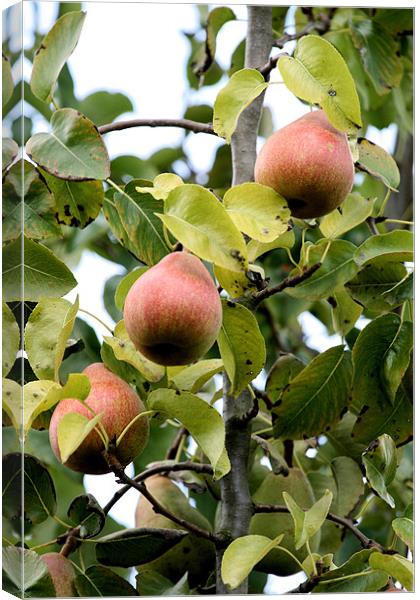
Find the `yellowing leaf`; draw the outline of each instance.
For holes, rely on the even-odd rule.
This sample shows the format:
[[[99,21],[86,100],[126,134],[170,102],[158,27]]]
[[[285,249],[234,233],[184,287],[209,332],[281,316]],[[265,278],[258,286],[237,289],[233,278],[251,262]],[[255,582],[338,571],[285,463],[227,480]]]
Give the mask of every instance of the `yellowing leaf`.
[[[238,120],[240,115],[247,106],[267,88],[268,84],[261,73],[255,69],[241,69],[233,74],[226,86],[217,95],[214,107],[213,127],[215,131],[220,137],[224,137],[227,143],[230,143],[231,137],[237,126]]]
[[[281,56],[278,61],[278,67],[285,83],[292,93],[301,99],[312,104],[316,104],[323,108],[332,124],[339,130],[354,134],[362,125],[359,99],[353,78],[344,59],[335,47],[322,37],[307,34],[298,41],[293,57],[286,55]]]
[[[68,459],[77,449],[102,418],[103,412],[90,419],[79,413],[66,413],[61,419],[58,424],[57,431],[58,444],[60,453],[61,460],[64,464]]]

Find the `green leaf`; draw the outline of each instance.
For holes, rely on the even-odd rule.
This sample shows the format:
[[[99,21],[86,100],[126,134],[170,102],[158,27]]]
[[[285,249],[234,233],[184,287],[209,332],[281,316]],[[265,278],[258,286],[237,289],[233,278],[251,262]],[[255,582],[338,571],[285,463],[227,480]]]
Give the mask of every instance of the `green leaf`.
[[[86,572],[77,574],[75,580],[75,586],[78,593],[81,597],[96,597],[135,596],[139,595],[130,583],[110,569],[99,565],[94,565],[87,568]]]
[[[3,548],[2,555],[3,583],[3,588],[10,593],[18,597],[29,597],[40,598],[55,597],[56,591],[46,565],[40,556],[34,551],[15,546],[8,546]]]
[[[287,492],[283,492],[283,497],[288,509],[292,516],[295,526],[295,544],[297,550],[308,542],[322,526],[329,511],[333,496],[329,490],[326,490],[324,495],[309,509],[305,511],[301,509]]]
[[[318,355],[301,371],[292,379],[283,393],[281,404],[273,410],[276,417],[274,425],[275,438],[281,437],[285,439],[300,439],[323,433],[331,426],[339,421],[341,413],[348,407],[352,371],[350,353],[345,351],[343,346],[336,346]]]
[[[20,334],[19,327],[12,312],[6,303],[2,303],[2,333],[3,331],[2,340],[2,376],[5,377],[9,373],[15,362],[17,353],[20,347]]]
[[[79,38],[86,14],[83,12],[70,12],[59,18],[48,33],[43,39],[39,48],[36,52],[33,62],[33,68],[30,83],[31,89],[35,96],[44,101],[50,102],[57,79],[64,65],[76,47]]]
[[[236,16],[232,9],[227,7],[217,7],[209,12],[206,23],[206,39],[204,43],[198,51],[191,65],[193,70],[194,74],[200,77],[209,70],[214,61],[216,50],[216,37],[223,25],[229,21],[235,20]]]
[[[13,93],[14,88],[14,84],[12,74],[10,61],[6,55],[2,52],[2,103],[3,109],[7,103],[10,99]]]
[[[267,252],[274,249],[281,248],[287,248],[292,249],[295,243],[295,236],[293,230],[290,230],[281,235],[270,243],[262,243],[256,240],[250,240],[248,244],[247,243],[248,257],[249,261],[252,262]]]
[[[137,529],[127,529],[122,532],[117,532],[98,539],[96,545],[96,557],[99,562],[105,565],[125,567],[135,566],[147,563],[159,557],[187,536],[187,532],[177,529],[143,528]]]
[[[393,404],[391,404],[384,394],[380,395],[377,391],[373,398],[365,397],[365,403],[359,414],[351,435],[354,441],[363,443],[367,445],[373,440],[377,438],[384,433],[389,434],[394,440],[398,447],[399,446],[410,441],[413,436],[413,392],[412,388],[413,380],[411,369],[409,367],[398,390]]]
[[[122,93],[113,93],[106,91],[98,91],[89,95],[79,102],[79,110],[98,126],[110,123],[116,119],[120,115],[133,111],[133,105],[130,99]]]
[[[394,441],[389,435],[384,434],[371,443],[369,447],[362,455],[362,460],[365,467],[367,478],[370,486],[391,508],[395,508],[395,503],[394,499],[388,490],[389,485],[392,484],[396,474],[397,466],[397,453]]]
[[[82,494],[73,499],[67,511],[67,515],[74,524],[76,526],[81,525],[79,537],[86,539],[96,536],[103,528],[105,524],[105,514],[93,495],[89,494]]]
[[[265,343],[254,315],[245,307],[239,304],[222,300],[223,312],[223,323],[217,341],[222,359],[231,384],[230,394],[236,397],[245,389],[248,384],[256,378],[265,365],[266,355]]]
[[[147,405],[149,409],[164,412],[170,417],[179,420],[190,433],[209,460],[215,470],[215,475],[218,480],[230,471],[230,465],[224,445],[225,439],[225,429],[223,420],[219,413],[205,401],[189,392],[180,392],[161,388],[154,391],[148,396]]]
[[[388,575],[382,571],[373,571],[369,566],[369,558],[375,551],[371,549],[367,550],[362,550],[353,554],[344,564],[322,575],[319,582],[314,589],[312,593],[319,593],[374,592],[380,590],[388,583]]]
[[[221,567],[221,576],[224,584],[230,589],[235,589],[246,579],[256,565],[274,548],[279,544],[284,536],[284,533],[273,539],[260,535],[248,535],[237,538],[227,547],[223,555]]]
[[[202,360],[181,370],[172,377],[168,374],[174,386],[183,391],[189,391],[194,394],[200,391],[206,382],[216,374],[221,372],[223,369],[223,361],[220,359],[208,359],[206,360]]]
[[[401,517],[393,520],[392,522],[392,526],[396,534],[407,546],[412,553],[414,549],[414,523],[412,519],[405,517]]]
[[[25,234],[28,238],[40,239],[61,236],[62,234],[55,215],[55,205],[54,198],[36,168],[27,161],[17,161],[7,173],[3,183],[3,241],[15,240],[22,232],[22,212],[23,214],[23,226]]]
[[[8,302],[25,300],[35,302],[44,297],[55,297],[65,295],[78,284],[73,275],[66,265],[58,259],[54,255],[48,248],[31,240],[24,236],[22,253],[22,241],[21,237],[3,247],[3,300]],[[21,284],[23,279],[25,283],[23,290]]]
[[[27,523],[36,524],[42,523],[49,517],[55,514],[57,506],[56,492],[53,481],[48,471],[37,458],[28,454],[12,453],[3,456],[3,493],[2,500],[3,516],[10,520],[18,520],[22,518],[22,508],[23,510],[23,517]],[[24,496],[22,499],[22,489],[24,489]]]
[[[10,166],[17,156],[19,152],[19,147],[13,139],[4,137],[2,139],[2,170],[3,172]]]
[[[337,238],[366,220],[371,215],[374,205],[374,198],[365,198],[356,192],[348,195],[340,207],[336,209],[321,219],[320,228],[323,235],[328,238]]]
[[[307,35],[298,40],[293,58],[287,55],[281,56],[278,61],[278,67],[284,82],[291,92],[301,99],[312,104],[316,104],[323,108],[329,120],[336,129],[353,135],[362,125],[359,100],[354,80],[344,59],[335,47],[324,38],[313,35]]]
[[[30,365],[39,379],[50,379],[59,382],[59,369],[61,365],[68,340],[72,331],[79,308],[78,297],[74,304],[61,298],[54,299],[46,298],[39,302],[32,312],[25,328],[25,348]]]
[[[379,258],[383,261],[413,261],[413,232],[405,230],[395,230],[388,233],[376,235],[370,237],[358,247],[354,257],[357,264],[361,266]]]
[[[369,406],[373,403],[386,400],[392,404],[395,399],[396,390],[408,366],[412,340],[410,341],[412,333],[410,323],[403,325],[399,316],[394,313],[390,313],[382,316],[372,321],[362,330],[357,339],[352,352],[354,368],[352,404],[359,410],[365,405]],[[409,356],[396,356],[395,352],[402,343],[400,350],[405,350]]]
[[[332,307],[332,315],[334,330],[341,335],[345,336],[352,330],[363,311],[363,307],[358,303],[353,300],[346,288],[334,292],[334,294],[328,300]]]
[[[331,462],[331,467],[336,489],[331,507],[331,512],[338,515],[345,517],[351,513],[364,492],[364,484],[361,470],[356,461],[347,456],[341,456],[334,458]]]
[[[169,173],[163,173],[156,176],[153,181],[153,186],[141,187],[136,187],[136,191],[140,193],[148,193],[158,200],[165,200],[171,191],[180,185],[183,185],[183,181],[182,178],[175,174]]]
[[[372,263],[369,263],[359,272],[357,276],[350,281],[346,283],[346,287],[355,300],[367,308],[377,313],[388,312],[393,308],[401,305],[404,301],[412,299],[413,295],[413,273],[408,273],[406,269],[402,264],[394,262],[388,262],[379,258]]]
[[[244,271],[247,267],[246,245],[242,236],[232,221],[224,207],[210,191],[196,184],[185,184],[173,189],[165,202],[165,214],[158,215],[169,230],[183,245],[202,259],[233,271]]]
[[[54,196],[57,214],[57,220],[61,223],[68,226],[77,227],[82,229],[91,223],[98,215],[102,206],[104,198],[103,184],[99,181],[76,182],[60,179],[42,170],[42,174]]]
[[[92,418],[88,418],[80,413],[66,413],[58,423],[57,432],[58,444],[62,463],[65,463],[68,459],[82,443],[102,418],[103,413],[101,413]]]
[[[125,299],[130,289],[137,279],[147,271],[149,267],[140,267],[135,269],[126,275],[119,283],[116,289],[115,294],[115,304],[118,309],[122,311],[124,306]]]
[[[74,181],[97,180],[106,180],[110,175],[110,164],[107,150],[99,133],[94,124],[78,111],[70,108],[64,108],[54,112],[51,119],[52,132],[48,133],[38,133],[31,137],[26,145],[26,152],[32,160],[49,173],[59,178]]]
[[[129,364],[139,371],[149,382],[157,382],[161,380],[165,373],[165,368],[151,361],[137,351],[127,334],[123,319],[115,326],[114,333],[114,337],[108,336],[104,336],[104,342],[109,345],[112,349],[116,358]]]
[[[246,68],[235,72],[230,78],[228,83],[218,94],[215,101],[214,108],[213,126],[215,131],[220,137],[224,137],[229,145],[233,133],[236,129],[239,117],[244,110],[267,88],[268,84],[261,73],[255,69]]]
[[[104,206],[105,216],[110,220],[110,225],[121,244],[127,239],[135,255],[143,262],[150,266],[155,264],[168,254],[169,250],[164,237],[162,224],[157,215],[163,211],[163,202],[154,198],[148,193],[139,193],[135,189],[142,180],[132,180],[124,189],[114,194],[113,201],[107,199]]]
[[[282,355],[275,361],[268,374],[265,390],[272,402],[275,403],[280,399],[285,389],[289,384],[291,380],[301,372],[305,365],[299,358],[291,354],[285,354],[287,355]]]
[[[408,368],[413,347],[413,324],[408,321],[404,321],[401,325],[396,335],[386,353],[384,359],[382,374],[385,386],[389,398],[393,403],[397,390],[401,383],[403,377]]]
[[[147,568],[141,568],[141,572],[136,576],[137,584],[137,588],[141,596],[158,596],[165,597],[182,595],[180,596],[190,595],[190,590],[188,584],[188,575],[187,571],[175,585],[169,580],[158,572]]]
[[[288,229],[288,221],[290,217],[290,211],[286,200],[271,188],[257,183],[244,183],[229,189],[224,196],[223,203],[230,217],[238,229],[253,239],[265,243],[273,242],[282,234],[286,233]]]
[[[350,21],[350,31],[354,45],[359,50],[361,59],[366,72],[371,80],[376,91],[379,95],[388,94],[392,88],[399,87],[403,72],[403,64],[399,53],[400,47],[390,32],[377,21],[371,18],[362,20],[359,19]]]
[[[414,566],[412,562],[398,554],[389,555],[375,552],[370,556],[369,563],[372,568],[381,570],[398,581],[409,591],[414,591]]]
[[[397,164],[392,156],[382,148],[365,138],[361,138],[357,139],[359,155],[356,165],[357,169],[365,172],[378,179],[389,188],[395,191],[397,190],[400,182],[400,174]]]
[[[354,259],[356,248],[352,243],[344,240],[331,240],[322,239],[315,244],[310,246],[308,266],[310,266],[321,260],[329,243],[330,245],[320,268],[315,273],[305,280],[294,287],[286,288],[286,292],[291,296],[308,300],[318,300],[330,296],[333,291],[340,288],[348,281],[354,277],[358,269]],[[291,272],[291,276],[297,275],[298,271],[296,269]]]

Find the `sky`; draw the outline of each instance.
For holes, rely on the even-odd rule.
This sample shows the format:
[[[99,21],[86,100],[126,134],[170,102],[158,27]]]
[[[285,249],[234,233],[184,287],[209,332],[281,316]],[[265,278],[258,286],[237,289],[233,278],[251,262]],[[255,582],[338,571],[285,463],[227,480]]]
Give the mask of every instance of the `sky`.
[[[188,104],[213,103],[218,91],[227,82],[225,77],[217,86],[189,92],[185,76],[185,62],[189,53],[189,45],[181,31],[196,31],[200,16],[194,4],[141,4],[118,2],[85,2],[83,7],[87,14],[78,46],[68,62],[75,81],[76,96],[82,98],[99,89],[125,93],[134,103],[134,112],[124,118],[180,118]],[[122,272],[122,268],[86,251],[75,272],[79,285],[67,296],[72,300],[79,294],[81,307],[96,314],[109,325],[114,325],[103,305],[102,297],[104,282],[113,275]],[[111,158],[123,154],[132,154],[145,158],[164,145],[178,145],[184,136],[181,129],[162,129],[138,128],[108,134],[105,141]],[[271,81],[278,82],[267,90],[265,104],[272,108],[275,130],[305,114],[309,109],[297,100],[280,82],[280,75],[274,70]],[[246,30],[246,7],[234,6],[238,19],[225,25],[218,36],[216,58],[222,66],[227,66],[232,51],[243,38]],[[212,163],[215,151],[222,142],[213,136],[189,135],[186,144],[192,164],[197,171],[205,171]],[[328,336],[324,326],[308,312],[301,317],[309,346],[321,351],[342,342],[338,336]],[[85,476],[86,489],[95,495],[100,503],[105,503],[118,487],[113,475]],[[112,516],[127,527],[134,527],[134,508],[139,494],[133,490],[123,497],[111,512]],[[304,577],[300,575],[289,578],[270,577],[266,589],[266,593],[280,593],[299,584]],[[56,2],[39,2],[39,21],[41,30],[46,33],[51,26],[56,12]],[[392,127],[382,132],[369,128],[368,137],[388,150],[393,151],[395,131]],[[24,43],[31,43],[30,33],[34,17],[33,2],[24,2]],[[94,321],[84,316],[100,335],[108,333]],[[35,131],[45,130],[46,122],[39,118],[35,123]],[[29,80],[30,72],[26,63],[24,72]],[[294,49],[292,43],[285,47],[286,52]]]

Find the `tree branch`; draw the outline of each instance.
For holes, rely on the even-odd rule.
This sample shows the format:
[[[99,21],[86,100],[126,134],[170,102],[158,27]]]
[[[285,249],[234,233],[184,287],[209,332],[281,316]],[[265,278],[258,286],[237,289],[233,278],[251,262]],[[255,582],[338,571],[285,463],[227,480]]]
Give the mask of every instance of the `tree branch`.
[[[264,300],[275,294],[280,292],[287,288],[294,287],[307,279],[315,272],[321,267],[322,262],[318,262],[313,265],[303,270],[303,272],[299,274],[292,277],[288,277],[278,284],[270,288],[268,287],[260,291],[255,293],[252,297],[252,302],[255,307],[259,304]]]
[[[132,479],[135,483],[140,483],[152,476],[157,474],[184,471],[192,471],[204,474],[213,475],[213,469],[210,464],[195,463],[186,461],[169,465],[157,465],[148,469],[147,469]],[[126,485],[117,491],[103,509],[104,511],[106,515],[125,493],[128,492],[132,485],[127,483]]]
[[[234,539],[247,534],[252,514],[252,503],[248,480],[248,467],[251,433],[251,420],[253,413],[253,400],[248,389],[242,392],[237,399],[229,394],[230,384],[225,373],[224,385],[223,415],[226,433],[225,444],[231,464],[231,471],[220,480],[221,500],[221,516],[220,535],[226,534]],[[256,155],[256,141],[264,97],[262,93],[243,112],[239,118],[236,130],[232,137],[232,161],[233,175],[232,186],[253,180]],[[256,6],[248,6],[248,21],[245,56],[245,68],[256,68],[267,61],[272,47],[272,12],[270,7]],[[224,550],[220,549],[216,551],[216,586],[217,594],[246,594],[248,590],[247,578],[235,590],[227,589],[221,578],[221,564]]]
[[[117,481],[135,489],[141,493],[150,503],[156,513],[160,514],[180,526],[184,529],[217,545],[225,542],[224,538],[219,537],[208,531],[174,514],[160,503],[149,491],[143,481],[136,481],[126,475],[123,468],[112,452],[108,452],[107,455],[108,464],[111,470],[117,476]]]
[[[351,520],[328,512],[326,519],[336,523],[348,529],[360,542],[363,548],[367,549],[370,548],[375,548],[380,552],[386,554],[392,554],[396,551],[385,548],[379,543],[363,534]],[[254,504],[254,513],[289,513],[287,506],[280,505],[258,504]]]
[[[98,127],[99,134],[105,134],[114,131],[118,131],[138,127],[176,127],[185,129],[197,133],[205,133],[213,135],[217,135],[214,130],[211,124],[197,122],[186,119],[133,119],[131,120],[121,121],[108,124]]]
[[[292,34],[285,33],[285,34],[273,42],[273,46],[281,49],[289,42],[298,40],[313,31],[317,31],[321,35],[329,31],[332,17],[335,11],[333,12],[329,11],[326,15],[322,13],[318,15],[317,20],[313,20],[313,16],[309,15],[310,19],[311,19],[305,27],[301,30]],[[276,67],[278,59],[287,53],[280,53],[275,56],[270,58],[267,62],[258,68],[260,72],[267,81],[270,72]]]

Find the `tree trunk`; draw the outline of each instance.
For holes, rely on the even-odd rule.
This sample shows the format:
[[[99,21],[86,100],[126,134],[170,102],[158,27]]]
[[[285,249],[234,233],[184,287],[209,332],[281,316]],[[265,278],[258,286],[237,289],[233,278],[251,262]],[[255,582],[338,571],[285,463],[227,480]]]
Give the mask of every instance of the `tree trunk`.
[[[252,504],[248,482],[248,464],[251,429],[250,420],[241,418],[252,409],[252,400],[247,390],[236,399],[229,395],[229,382],[226,375],[224,381],[224,401],[223,414],[226,430],[226,448],[231,464],[231,472],[221,480],[221,530],[228,532],[233,539],[248,534],[250,521],[252,514]],[[256,155],[256,141],[264,96],[262,93],[240,116],[237,129],[232,137],[233,185],[253,180]],[[271,8],[248,6],[248,25],[246,45],[245,67],[255,68],[267,62],[272,46],[272,23]],[[217,550],[217,594],[245,594],[249,591],[247,579],[235,590],[227,590],[221,579],[221,563],[224,550]]]

